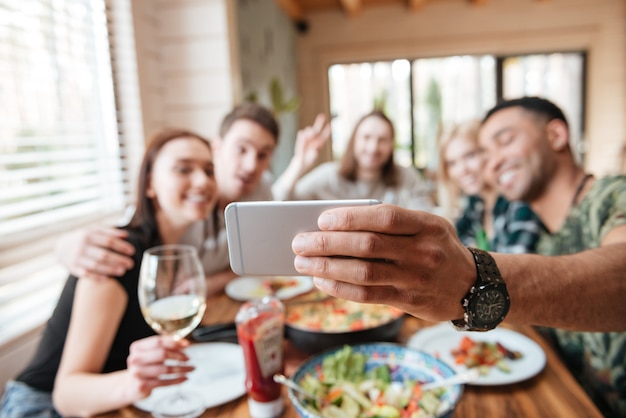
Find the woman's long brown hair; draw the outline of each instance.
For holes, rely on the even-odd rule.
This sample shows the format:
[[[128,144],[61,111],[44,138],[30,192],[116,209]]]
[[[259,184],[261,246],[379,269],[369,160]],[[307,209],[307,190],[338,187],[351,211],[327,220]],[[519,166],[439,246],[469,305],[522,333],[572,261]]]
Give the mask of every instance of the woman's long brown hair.
[[[153,200],[147,197],[145,192],[148,188],[153,166],[157,156],[164,145],[173,140],[181,138],[194,138],[206,143],[207,147],[211,149],[209,141],[203,137],[193,132],[187,130],[167,128],[159,131],[154,134],[149,138],[140,169],[136,191],[136,198],[135,211],[128,225],[129,227],[139,229],[142,231],[147,242],[153,243],[159,240],[157,223],[156,218],[156,209]]]
[[[391,136],[395,144],[395,130],[392,122],[381,110],[374,110],[369,113],[361,117],[355,126],[353,130],[345,151],[340,163],[339,174],[352,182],[356,181],[357,177],[358,165],[354,150],[354,145],[357,131],[362,123],[367,119],[371,117],[376,117],[382,120],[389,126]],[[388,159],[383,166],[381,177],[384,183],[389,187],[394,187],[398,185],[398,175],[394,160],[394,152],[392,151]]]

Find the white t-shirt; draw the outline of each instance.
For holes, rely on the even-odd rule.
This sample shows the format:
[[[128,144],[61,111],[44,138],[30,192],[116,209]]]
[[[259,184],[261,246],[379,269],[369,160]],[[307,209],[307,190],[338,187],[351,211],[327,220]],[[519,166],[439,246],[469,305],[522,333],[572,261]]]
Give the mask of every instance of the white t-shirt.
[[[339,174],[339,161],[331,161],[320,165],[304,176],[298,181],[291,195],[287,196],[285,200],[322,200],[345,199],[376,199],[382,202],[396,205],[415,210],[433,211],[433,204],[427,183],[415,168],[396,165],[398,172],[399,181],[398,186],[392,187],[387,186],[382,180],[368,181],[363,180],[351,181]]]
[[[210,275],[221,272],[230,267],[227,238],[223,211],[216,210],[217,213],[213,213],[204,221],[200,221],[191,225],[182,238],[182,243],[193,245],[197,248],[205,271],[205,275]],[[271,189],[271,180],[269,175],[264,175],[259,185],[252,193],[241,198],[240,201],[254,201],[273,200]]]

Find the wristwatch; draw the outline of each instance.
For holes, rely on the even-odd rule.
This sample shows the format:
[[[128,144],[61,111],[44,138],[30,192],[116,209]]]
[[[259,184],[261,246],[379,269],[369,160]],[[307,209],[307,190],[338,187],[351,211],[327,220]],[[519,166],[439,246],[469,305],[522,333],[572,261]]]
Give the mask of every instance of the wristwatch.
[[[460,331],[488,331],[493,329],[503,321],[510,308],[510,298],[505,283],[493,258],[489,253],[475,248],[467,247],[474,257],[477,274],[477,280],[461,302],[465,312],[463,318],[451,321],[454,327]]]

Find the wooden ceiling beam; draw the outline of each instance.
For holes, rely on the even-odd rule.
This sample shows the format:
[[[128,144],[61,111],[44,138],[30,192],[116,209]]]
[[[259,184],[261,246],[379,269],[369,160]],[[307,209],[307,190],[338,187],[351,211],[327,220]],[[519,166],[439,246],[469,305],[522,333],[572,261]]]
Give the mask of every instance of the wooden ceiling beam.
[[[488,1],[486,0],[467,0],[471,5],[475,5],[476,6],[484,4]]]
[[[361,13],[362,9],[362,1],[360,0],[340,0],[340,2],[341,6],[344,11],[349,17],[353,17]]]
[[[411,11],[417,11],[421,9],[424,5],[426,2],[426,0],[407,0],[407,8]]]
[[[301,7],[297,0],[274,0],[279,6],[292,21],[296,22],[300,22],[305,20],[304,12]]]

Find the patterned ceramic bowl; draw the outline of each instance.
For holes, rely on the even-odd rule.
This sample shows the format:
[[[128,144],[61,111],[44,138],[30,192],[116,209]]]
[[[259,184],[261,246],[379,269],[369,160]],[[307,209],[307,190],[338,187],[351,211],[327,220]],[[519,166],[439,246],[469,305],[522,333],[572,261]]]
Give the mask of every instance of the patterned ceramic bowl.
[[[391,380],[400,382],[410,379],[424,383],[442,379],[453,376],[456,372],[447,364],[427,353],[396,344],[388,343],[371,343],[351,346],[353,352],[364,353],[368,358],[365,366],[366,370],[385,364],[389,365],[391,373]],[[331,349],[311,358],[298,368],[292,378],[296,383],[300,383],[308,373],[316,377],[320,375],[324,358],[334,353],[341,348]],[[451,417],[464,389],[462,385],[454,385],[447,388],[441,399],[441,405],[436,417]],[[288,393],[289,398],[301,417],[306,418],[318,418],[319,416],[304,406],[296,392],[289,388]]]

